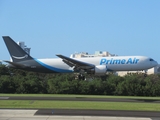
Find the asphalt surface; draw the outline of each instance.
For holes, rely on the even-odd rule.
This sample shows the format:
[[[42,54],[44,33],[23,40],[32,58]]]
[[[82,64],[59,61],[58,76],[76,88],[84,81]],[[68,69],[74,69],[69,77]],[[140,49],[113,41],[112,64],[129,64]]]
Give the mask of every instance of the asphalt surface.
[[[124,117],[156,117],[160,118],[160,112],[144,111],[132,111],[116,110],[92,110],[80,109],[82,110],[78,109],[40,109],[33,115],[63,115],[78,116],[109,116]]]
[[[123,113],[126,114],[123,116],[119,116],[118,117],[117,112],[119,114],[119,111],[115,111],[116,113],[114,115],[117,115],[112,117],[113,113],[114,112],[106,111],[98,111],[98,112],[99,113],[101,113],[101,116],[100,114],[98,114],[97,115],[97,111],[89,110],[75,110],[75,114],[73,116],[72,113],[74,111],[68,110],[49,110],[38,110],[20,109],[0,109],[0,120],[160,120],[160,118],[158,117],[123,117],[126,116],[130,116],[127,112]],[[137,113],[140,114],[144,114],[142,113]],[[105,116],[102,116],[102,115],[104,115],[105,114]],[[94,115],[92,114],[93,112],[94,114]],[[109,115],[107,116],[106,116],[107,114]],[[127,114],[129,115],[125,115]],[[153,116],[155,116],[154,114]],[[88,115],[90,116],[87,116]]]
[[[13,96],[9,97],[0,97],[0,100],[45,100],[60,101],[90,101],[105,102],[138,102],[143,103],[141,102],[152,103],[160,103],[160,100],[152,99],[135,99],[119,98],[96,98],[80,97],[32,97],[28,96],[28,97],[26,96],[22,97],[16,96]]]

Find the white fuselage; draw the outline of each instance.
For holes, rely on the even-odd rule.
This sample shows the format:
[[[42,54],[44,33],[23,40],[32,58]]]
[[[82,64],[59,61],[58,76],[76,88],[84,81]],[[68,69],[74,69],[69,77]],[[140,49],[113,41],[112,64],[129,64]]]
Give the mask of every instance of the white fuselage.
[[[72,58],[86,63],[92,64],[96,66],[101,65],[106,65],[107,69],[107,71],[132,71],[145,70],[153,67],[157,65],[158,63],[152,59],[148,57],[142,56],[116,56],[112,57],[103,57],[81,58]],[[73,69],[65,63],[61,60],[63,59],[55,58],[53,59],[38,59],[36,60],[40,63],[43,63],[43,66],[48,66],[49,69],[53,69],[51,68],[58,70],[57,72],[69,72],[73,71]]]

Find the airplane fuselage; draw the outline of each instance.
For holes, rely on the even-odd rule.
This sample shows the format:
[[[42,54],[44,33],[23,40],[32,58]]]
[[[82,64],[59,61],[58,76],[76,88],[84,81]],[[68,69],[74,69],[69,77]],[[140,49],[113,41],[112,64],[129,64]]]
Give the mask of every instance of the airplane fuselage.
[[[95,65],[96,66],[102,65],[106,65],[107,69],[107,71],[132,71],[145,70],[153,67],[157,65],[157,62],[152,59],[148,57],[142,56],[116,56],[112,57],[100,57],[82,58],[73,58],[76,60],[91,64]],[[72,67],[68,66],[67,64],[62,61],[62,59],[56,58],[52,58],[48,59],[38,59],[28,60],[20,62],[18,62],[18,64],[22,64],[26,66],[22,68],[31,71],[46,73],[69,73],[74,72]]]

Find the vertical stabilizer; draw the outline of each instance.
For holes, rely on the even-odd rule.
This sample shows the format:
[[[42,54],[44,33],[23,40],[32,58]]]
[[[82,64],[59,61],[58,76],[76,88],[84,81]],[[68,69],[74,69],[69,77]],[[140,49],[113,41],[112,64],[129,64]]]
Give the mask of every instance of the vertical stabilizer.
[[[4,41],[7,47],[11,57],[13,61],[14,62],[18,62],[28,60],[33,59],[30,55],[25,52],[21,47],[8,36],[3,36]]]

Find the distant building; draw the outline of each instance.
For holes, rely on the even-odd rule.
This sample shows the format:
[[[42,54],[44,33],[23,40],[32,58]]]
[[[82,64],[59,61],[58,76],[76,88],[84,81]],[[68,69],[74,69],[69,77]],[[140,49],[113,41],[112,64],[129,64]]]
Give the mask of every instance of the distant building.
[[[30,55],[30,49],[32,48],[28,48],[25,44],[25,42],[17,42],[17,43],[24,51]]]
[[[148,69],[147,73],[150,74],[160,74],[160,64],[157,65],[157,66],[150,69]]]
[[[105,51],[95,51],[95,54],[88,54],[88,52],[83,52],[71,54],[71,56],[69,57],[73,58],[77,58],[90,57],[102,57],[113,56],[117,56],[114,54],[110,54],[109,52]]]
[[[158,65],[152,68],[148,69],[146,73],[149,75],[152,74],[160,74],[160,64],[158,64]],[[145,73],[145,71],[119,71],[118,73],[117,71],[117,75],[122,76],[129,74],[135,73],[140,74]]]

